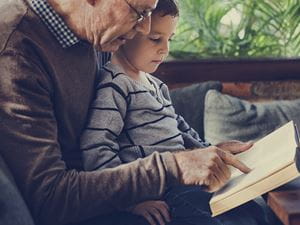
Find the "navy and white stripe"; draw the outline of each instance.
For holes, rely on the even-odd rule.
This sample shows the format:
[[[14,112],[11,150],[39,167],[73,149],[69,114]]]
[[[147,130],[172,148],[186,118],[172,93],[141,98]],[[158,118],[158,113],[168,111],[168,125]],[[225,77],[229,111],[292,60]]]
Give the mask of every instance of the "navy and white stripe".
[[[81,148],[83,152],[84,166],[86,170],[93,170],[101,168],[114,167],[149,155],[155,151],[176,151],[188,148],[205,147],[208,145],[200,139],[197,133],[186,123],[182,117],[176,114],[171,102],[168,87],[158,79],[150,75],[148,77],[154,88],[149,88],[125,75],[118,67],[109,62],[101,71],[101,80],[97,86],[96,97],[90,108],[89,119],[81,138]]]
[[[67,26],[63,20],[48,3],[47,0],[31,0],[30,3],[33,9],[39,16],[46,25],[51,32],[56,38],[58,42],[62,45],[63,49],[71,46],[79,42],[80,40]]]

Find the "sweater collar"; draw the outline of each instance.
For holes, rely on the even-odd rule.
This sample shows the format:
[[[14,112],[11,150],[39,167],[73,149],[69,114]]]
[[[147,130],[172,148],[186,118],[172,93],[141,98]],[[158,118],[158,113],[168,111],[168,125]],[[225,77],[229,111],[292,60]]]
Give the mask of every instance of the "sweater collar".
[[[64,48],[70,47],[70,46],[74,45],[80,41],[80,40],[70,29],[63,20],[48,3],[47,0],[31,0],[30,2],[31,6],[33,9],[39,16],[46,25],[51,32],[62,46]]]

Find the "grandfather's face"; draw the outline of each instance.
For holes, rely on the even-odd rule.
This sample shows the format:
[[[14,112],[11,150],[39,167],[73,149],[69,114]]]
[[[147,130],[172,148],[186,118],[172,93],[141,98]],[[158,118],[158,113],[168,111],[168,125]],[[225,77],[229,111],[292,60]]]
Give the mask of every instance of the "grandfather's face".
[[[93,43],[98,50],[105,51],[115,51],[129,39],[133,38],[137,32],[140,32],[146,34],[150,32],[151,16],[146,16],[143,21],[138,22],[139,14],[147,15],[147,12],[152,11],[156,6],[158,0],[95,0],[95,4],[90,6],[86,12],[86,17],[87,19],[85,25],[86,37],[89,42]]]

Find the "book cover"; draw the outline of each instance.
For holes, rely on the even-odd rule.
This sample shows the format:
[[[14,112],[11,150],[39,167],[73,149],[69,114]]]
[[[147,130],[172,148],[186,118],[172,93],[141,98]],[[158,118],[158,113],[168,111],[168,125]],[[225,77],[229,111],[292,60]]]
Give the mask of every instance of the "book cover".
[[[212,216],[216,216],[240,205],[259,196],[292,180],[299,176],[299,159],[300,155],[299,146],[299,137],[297,129],[293,121],[291,121],[254,143],[254,144],[248,151],[235,155],[239,160],[243,162],[252,169],[248,174],[244,174],[236,168],[230,167],[231,173],[231,177],[228,183],[222,188],[214,194],[210,201],[210,207],[212,212]]]

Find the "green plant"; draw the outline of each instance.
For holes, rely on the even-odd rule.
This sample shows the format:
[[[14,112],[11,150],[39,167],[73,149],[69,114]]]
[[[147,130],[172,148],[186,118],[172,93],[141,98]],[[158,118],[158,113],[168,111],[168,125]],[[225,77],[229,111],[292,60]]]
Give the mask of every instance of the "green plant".
[[[241,58],[258,57],[297,57],[300,53],[300,4],[299,0],[180,0],[180,9],[181,13],[178,27],[175,38],[171,45],[171,55],[178,58],[232,58],[237,57]]]

